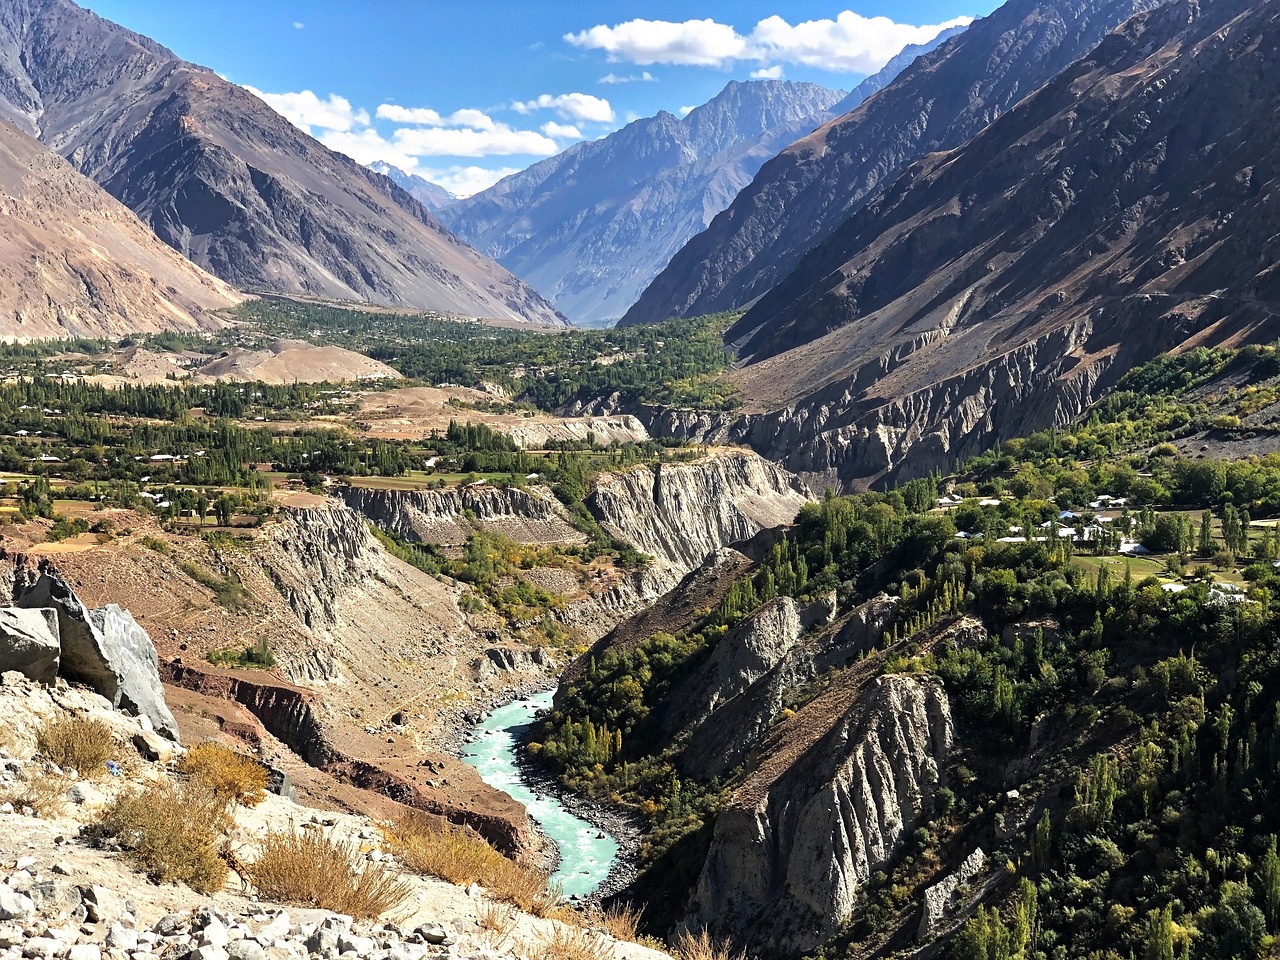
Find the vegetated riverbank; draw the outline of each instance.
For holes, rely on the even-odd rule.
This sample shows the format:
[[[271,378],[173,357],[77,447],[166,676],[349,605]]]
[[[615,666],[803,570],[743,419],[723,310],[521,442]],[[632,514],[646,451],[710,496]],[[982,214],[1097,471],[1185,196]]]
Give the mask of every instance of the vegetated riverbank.
[[[641,829],[628,814],[570,791],[536,763],[527,751],[528,731],[549,706],[540,702],[543,697],[549,698],[551,690],[544,688],[510,698],[473,722],[465,735],[459,737],[457,754],[480,771],[487,781],[526,805],[550,855],[542,865],[553,873],[558,871],[568,899],[578,903],[598,902],[620,892],[632,882],[637,872]],[[590,849],[583,849],[581,838],[582,828],[560,822],[558,837],[544,821],[556,821],[556,807],[597,834],[595,838],[605,843],[611,840],[615,848],[600,879],[585,889],[577,875],[565,875],[567,845],[577,843],[578,864],[569,863],[569,869],[595,863]],[[479,761],[492,756],[495,747],[506,753],[510,768],[523,790],[506,790],[505,774],[495,767],[486,773]],[[511,715],[499,718],[499,727],[492,726],[492,718],[505,710]],[[528,791],[528,800],[515,794]],[[577,836],[567,833],[567,829],[577,829]]]

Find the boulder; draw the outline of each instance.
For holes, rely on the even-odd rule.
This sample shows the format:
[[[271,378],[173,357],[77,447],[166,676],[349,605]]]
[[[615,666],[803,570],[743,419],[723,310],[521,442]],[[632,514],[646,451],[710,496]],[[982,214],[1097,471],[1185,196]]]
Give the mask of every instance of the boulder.
[[[16,605],[23,608],[52,608],[56,613],[61,644],[61,675],[67,679],[84,684],[107,698],[114,706],[149,720],[156,731],[174,742],[178,739],[177,725],[164,700],[155,647],[148,635],[129,613],[113,603],[96,610],[89,610],[65,581],[47,570],[39,573],[33,581],[15,585]]]
[[[34,681],[45,684],[52,684],[57,675],[60,661],[60,645],[57,616],[53,609],[26,609],[6,607],[0,609],[0,671],[17,671]]]

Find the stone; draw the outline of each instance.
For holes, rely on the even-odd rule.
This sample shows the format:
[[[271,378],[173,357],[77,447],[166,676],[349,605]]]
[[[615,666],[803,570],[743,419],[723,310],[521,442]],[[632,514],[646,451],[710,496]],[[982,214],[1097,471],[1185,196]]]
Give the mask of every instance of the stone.
[[[136,949],[138,945],[137,933],[117,922],[112,924],[105,939],[104,944],[108,949],[128,951]]]
[[[81,897],[87,909],[87,919],[92,923],[103,923],[117,920],[127,912],[127,906],[124,897],[109,888],[98,885],[80,887]]]
[[[72,946],[68,952],[67,956],[67,960],[101,960],[101,949],[95,944],[84,943]]]
[[[154,645],[146,633],[128,612],[113,603],[91,612],[59,575],[45,568],[29,582],[15,584],[16,606],[28,609],[52,608],[56,612],[61,648],[60,674],[69,680],[84,684],[108,699],[114,707],[148,718],[157,732],[176,742],[178,738],[176,722],[165,702],[158,669],[158,659]]]
[[[287,911],[283,911],[259,930],[257,936],[260,941],[271,943],[288,935],[291,927],[291,918]]]
[[[416,928],[415,933],[421,937],[426,943],[434,945],[441,945],[447,942],[448,936],[446,930],[438,924],[432,923],[427,923]]]
[[[154,732],[140,730],[133,735],[131,742],[142,758],[150,762],[167,762],[174,754],[173,743]]]
[[[228,952],[224,947],[216,945],[203,945],[198,947],[187,955],[188,960],[229,960],[229,956]]]
[[[266,951],[259,943],[248,939],[242,939],[236,941],[229,946],[227,951],[230,960],[266,960]]]
[[[199,941],[202,946],[212,946],[225,947],[230,941],[228,930],[220,920],[215,917],[210,919],[201,932]]]
[[[375,950],[376,944],[372,938],[347,934],[340,937],[338,941],[338,948],[341,955],[352,951],[358,956],[367,956]]]
[[[106,803],[106,795],[86,781],[77,781],[68,788],[65,795],[68,800],[76,805],[93,807],[100,806]]]
[[[36,905],[30,897],[6,887],[0,887],[0,921],[17,920],[28,920],[36,914]]]
[[[78,888],[66,880],[59,879],[43,881],[32,885],[27,894],[33,902],[38,913],[47,918],[68,918],[82,905],[82,897]]]
[[[35,682],[51,685],[57,677],[61,653],[57,615],[53,608],[27,609],[3,606],[0,610],[0,670],[17,671]]]
[[[61,955],[66,948],[59,940],[49,937],[36,937],[27,940],[23,947],[23,957],[30,958],[52,958]]]

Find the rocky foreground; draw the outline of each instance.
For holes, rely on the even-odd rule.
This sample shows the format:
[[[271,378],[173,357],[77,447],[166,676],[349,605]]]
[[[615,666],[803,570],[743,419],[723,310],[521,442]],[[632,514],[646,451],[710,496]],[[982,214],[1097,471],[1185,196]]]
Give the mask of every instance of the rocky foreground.
[[[0,960],[59,957],[68,960],[149,960],[168,957],[201,960],[282,960],[309,956],[417,960],[439,957],[460,958],[594,956],[616,960],[659,960],[666,955],[575,924],[532,916],[494,901],[477,885],[466,888],[403,871],[384,848],[380,825],[365,817],[314,811],[283,796],[269,795],[259,806],[238,808],[226,843],[234,863],[253,862],[258,840],[271,831],[312,829],[357,846],[366,860],[399,873],[415,894],[399,915],[364,922],[326,911],[259,902],[248,883],[234,879],[220,892],[205,896],[179,884],[155,884],[133,871],[116,853],[91,847],[81,833],[118,794],[169,776],[181,749],[150,733],[145,722],[114,709],[104,697],[61,680],[46,686],[13,671],[0,675],[0,713],[6,721],[0,737],[0,833],[0,946]],[[120,754],[105,777],[60,768],[34,753],[34,735],[46,722],[63,716],[82,716],[109,724]],[[40,812],[22,798],[40,796]]]

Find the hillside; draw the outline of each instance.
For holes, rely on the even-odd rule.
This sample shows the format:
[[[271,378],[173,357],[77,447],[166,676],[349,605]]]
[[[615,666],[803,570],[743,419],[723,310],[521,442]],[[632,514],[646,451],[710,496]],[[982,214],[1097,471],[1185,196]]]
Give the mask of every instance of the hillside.
[[[806,458],[851,484],[889,474],[917,474],[988,447],[992,441],[1076,418],[1125,372],[1164,351],[1271,339],[1280,330],[1275,270],[1273,165],[1279,155],[1270,79],[1280,21],[1275,7],[1218,0],[1189,9],[1183,4],[1138,16],[1034,97],[995,123],[961,150],[931,156],[911,169],[880,202],[856,215],[734,328],[753,362],[738,383],[756,401],[800,423],[804,411],[824,411],[806,422]]]
[[[1280,916],[1280,861],[1275,852],[1277,621],[1271,602],[1280,580],[1280,458],[1277,451],[1278,347],[1250,345],[1160,358],[1134,372],[1082,424],[1017,438],[950,474],[809,505],[754,565],[721,566],[717,577],[681,583],[651,611],[607,635],[565,673],[553,710],[533,732],[529,750],[573,788],[621,805],[643,818],[642,871],[632,890],[653,930],[708,928],[754,957],[936,958],[1173,957],[1269,957]]]
[[[530,288],[450,235],[419,203],[391,181],[318,144],[243,88],[65,0],[18,0],[0,7],[0,112],[59,153],[139,215],[163,241],[215,275],[242,288],[299,293],[495,318],[557,323],[555,311]]]
[[[130,333],[209,328],[221,325],[213,312],[239,303],[244,297],[164,245],[125,207],[57,155],[6,122],[0,121],[0,304],[0,338],[17,339],[64,337],[117,337]]]
[[[621,316],[679,248],[725,207],[771,155],[830,116],[826,111],[845,95],[813,84],[782,81],[757,81],[746,83],[731,82],[720,94],[682,119],[666,112],[635,122],[601,140],[583,142],[506,179],[486,191],[441,210],[438,215],[456,233],[542,291],[574,322],[597,325]]]
[[[622,324],[658,322],[673,316],[693,316],[747,305],[787,276],[807,251],[826,238],[852,213],[874,200],[912,163],[929,152],[957,148],[1093,48],[1106,33],[1136,13],[1158,5],[1159,0],[1012,0],[908,67],[890,85],[850,112],[793,144],[766,165],[723,213],[679,252],[623,318]]]

